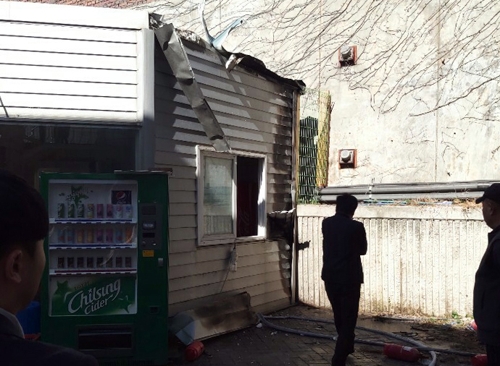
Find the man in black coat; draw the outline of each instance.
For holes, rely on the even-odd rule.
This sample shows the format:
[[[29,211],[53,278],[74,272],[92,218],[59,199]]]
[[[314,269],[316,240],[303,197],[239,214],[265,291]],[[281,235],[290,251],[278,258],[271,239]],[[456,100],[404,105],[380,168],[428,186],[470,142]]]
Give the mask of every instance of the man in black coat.
[[[73,350],[43,343],[25,340],[22,328],[14,314],[27,307],[37,293],[40,281],[46,260],[43,247],[43,240],[48,232],[48,214],[42,198],[38,192],[21,179],[5,171],[0,171],[0,365],[5,366],[98,366],[96,359]]]
[[[476,203],[482,203],[482,210],[484,221],[492,230],[488,235],[488,245],[475,276],[474,296],[473,305],[474,318],[477,325],[478,335],[479,340],[486,346],[488,366],[500,366],[500,183],[495,183],[486,189],[482,197],[477,199]]]
[[[358,204],[357,199],[350,195],[337,196],[336,215],[324,219],[322,226],[323,240],[323,260],[322,277],[329,300],[331,304],[338,336],[334,355],[332,359],[332,366],[345,366],[348,355],[354,352],[354,342],[355,336],[354,331],[357,320],[359,307],[360,289],[363,279],[363,270],[360,256],[367,253],[367,242],[364,224],[352,219]]]

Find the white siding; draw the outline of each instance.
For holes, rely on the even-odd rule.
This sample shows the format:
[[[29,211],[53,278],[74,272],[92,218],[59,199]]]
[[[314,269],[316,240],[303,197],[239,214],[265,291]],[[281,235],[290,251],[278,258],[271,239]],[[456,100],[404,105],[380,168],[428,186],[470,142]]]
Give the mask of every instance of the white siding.
[[[169,310],[171,314],[209,301],[220,294],[235,293],[246,291],[251,295],[251,304],[256,311],[270,311],[290,305],[290,273],[283,245],[275,241],[261,241],[237,244],[238,268],[236,272],[228,272],[228,258],[232,245],[220,245],[197,247],[196,174],[196,144],[211,146],[209,141],[174,76],[161,50],[156,46],[155,75],[155,119],[156,147],[155,164],[159,167],[170,167],[174,170],[170,182],[170,267]],[[229,73],[225,69],[219,56],[211,51],[192,50],[186,45],[186,50],[200,86],[233,149],[266,154],[268,163],[267,211],[291,209],[290,183],[291,173],[293,93],[284,87],[238,68]]]
[[[144,32],[152,31],[140,29],[148,27],[147,14],[137,11],[124,11],[105,9],[89,9],[77,7],[32,4],[6,3],[0,2],[0,120],[9,121],[21,120],[95,122],[100,123],[129,123],[138,124],[144,121],[144,89],[154,87],[144,83],[144,59],[147,46],[144,41]],[[35,17],[36,11],[44,17]],[[127,26],[123,19],[130,20]],[[105,22],[103,15],[109,16]]]
[[[461,207],[438,206],[426,207],[383,207],[363,206],[358,208],[355,218],[363,222],[367,231],[368,251],[362,258],[365,277],[365,282],[362,288],[360,311],[365,312],[412,314],[422,314],[430,316],[449,316],[454,311],[463,316],[472,314],[472,300],[474,276],[487,244],[488,227],[483,223],[480,208],[469,209]],[[330,307],[321,279],[322,257],[322,244],[321,223],[324,217],[334,215],[334,206],[311,206],[303,205],[298,208],[299,222],[299,243],[309,242],[309,247],[300,251],[298,255],[298,276],[299,300],[310,305],[320,307]]]

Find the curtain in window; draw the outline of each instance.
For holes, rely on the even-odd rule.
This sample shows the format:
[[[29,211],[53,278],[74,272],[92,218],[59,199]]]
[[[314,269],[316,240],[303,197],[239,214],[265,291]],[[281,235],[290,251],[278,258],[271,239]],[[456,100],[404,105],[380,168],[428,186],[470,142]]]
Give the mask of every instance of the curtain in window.
[[[233,159],[218,158],[206,156],[204,160],[204,235],[233,234]]]

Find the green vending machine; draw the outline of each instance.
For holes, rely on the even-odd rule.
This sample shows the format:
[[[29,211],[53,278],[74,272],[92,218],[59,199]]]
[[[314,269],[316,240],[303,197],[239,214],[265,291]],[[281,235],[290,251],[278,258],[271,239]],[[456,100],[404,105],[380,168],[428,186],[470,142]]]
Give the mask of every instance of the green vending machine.
[[[41,337],[43,341],[76,349],[97,357],[102,365],[166,365],[168,356],[168,211],[168,174],[160,172],[116,172],[112,174],[77,174],[41,173],[40,187],[48,205],[50,221],[50,231],[45,244],[47,263],[41,285],[42,314],[41,319]]]

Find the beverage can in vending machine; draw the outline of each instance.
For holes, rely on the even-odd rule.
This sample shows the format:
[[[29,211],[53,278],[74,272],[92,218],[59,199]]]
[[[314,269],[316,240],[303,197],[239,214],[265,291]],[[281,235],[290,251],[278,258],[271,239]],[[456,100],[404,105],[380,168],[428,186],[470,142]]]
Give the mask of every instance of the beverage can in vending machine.
[[[125,229],[125,243],[129,244],[133,242],[133,234],[134,230],[132,226],[127,226]]]
[[[112,228],[108,228],[106,229],[105,240],[107,244],[113,244],[114,242],[114,232]]]
[[[77,260],[77,268],[84,268],[84,258],[82,257],[78,257]]]
[[[102,228],[98,228],[97,230],[96,228],[96,235],[95,240],[96,238],[96,243],[103,243],[104,241],[104,230]]]
[[[74,203],[70,203],[69,205],[68,203],[68,218],[75,218],[76,216],[76,212],[75,205]]]
[[[57,242],[61,244],[66,242],[66,232],[64,228],[59,228],[57,231]]]
[[[56,263],[58,263],[57,267],[61,269],[65,268],[65,257],[58,257],[58,262]]]
[[[84,242],[85,237],[85,233],[83,229],[77,229],[76,232],[76,243],[79,244],[83,244]]]
[[[96,218],[101,219],[105,218],[104,217],[104,205],[102,204],[96,204]]]
[[[92,257],[87,257],[86,263],[87,261],[87,266],[85,267],[90,268],[94,268],[94,258]]]
[[[114,209],[113,204],[106,204],[106,218],[111,219],[114,217]]]
[[[83,204],[78,204],[77,209],[77,218],[84,218],[85,216],[85,205]]]
[[[104,261],[103,257],[98,257],[97,260],[96,266],[99,267],[104,267]]]
[[[113,268],[113,258],[112,257],[110,258],[106,261],[106,268]]]
[[[86,211],[86,218],[91,219],[93,219],[95,215],[95,205],[93,204],[87,204]]]
[[[116,257],[115,260],[115,266],[118,268],[122,268],[123,266],[123,258],[121,257]]]
[[[91,228],[90,228],[86,230],[86,243],[94,243],[94,230]]]
[[[132,258],[130,257],[125,257],[125,267],[128,268],[132,268]]]
[[[120,227],[119,227],[115,229],[115,242],[119,244],[122,244],[123,242],[123,229]]]
[[[75,242],[75,230],[73,228],[69,228],[65,231],[67,231],[67,243],[72,244],[76,243]]]
[[[63,203],[58,203],[57,206],[57,218],[61,219],[62,218],[66,218],[65,213],[65,204]]]
[[[132,219],[133,217],[133,206],[131,204],[127,204],[123,206],[124,214],[124,218],[128,219]]]
[[[114,218],[117,219],[122,219],[123,217],[123,205],[119,204],[115,204],[114,207]]]
[[[68,257],[67,260],[67,267],[70,268],[75,268],[75,258],[73,257]]]

